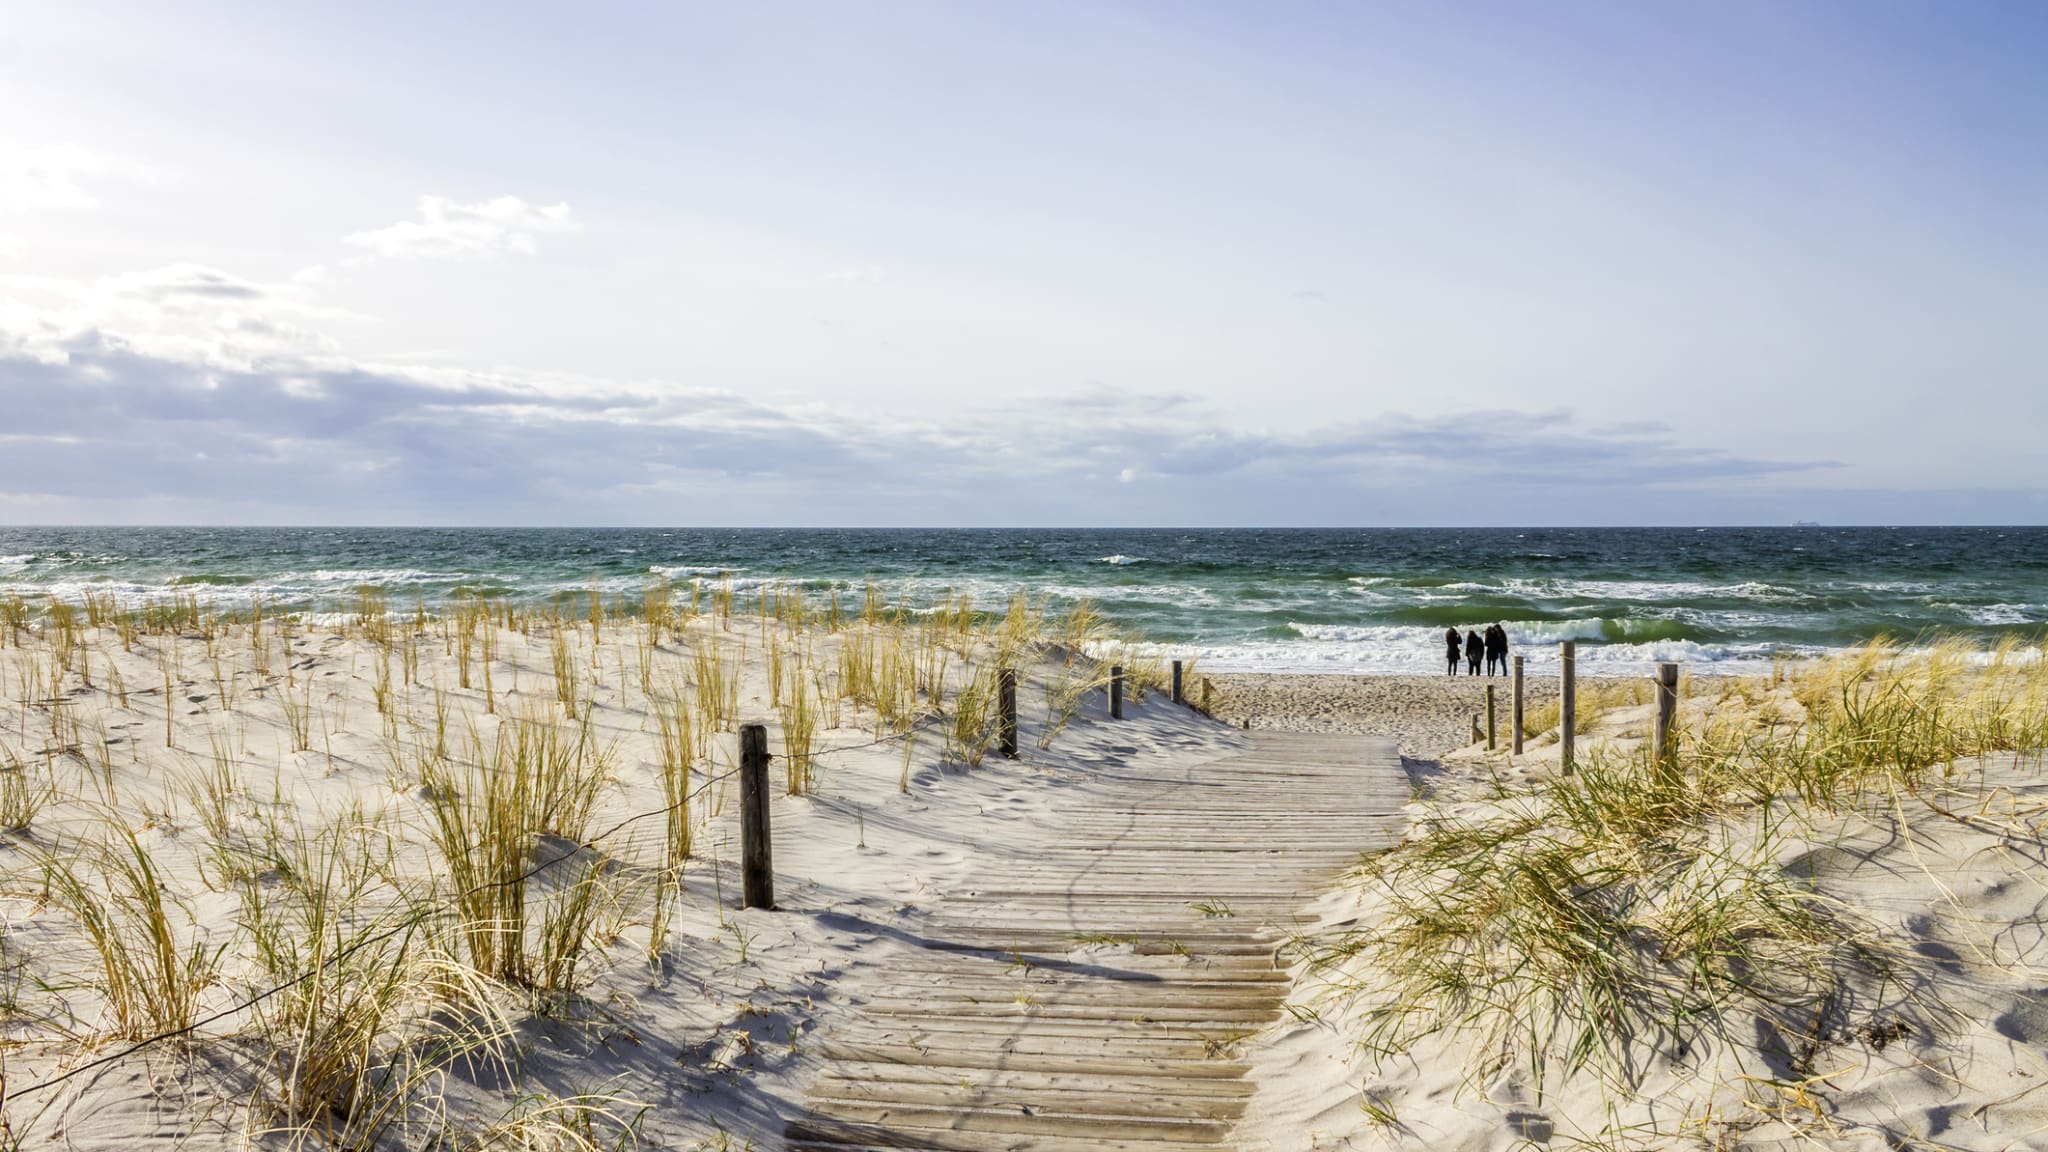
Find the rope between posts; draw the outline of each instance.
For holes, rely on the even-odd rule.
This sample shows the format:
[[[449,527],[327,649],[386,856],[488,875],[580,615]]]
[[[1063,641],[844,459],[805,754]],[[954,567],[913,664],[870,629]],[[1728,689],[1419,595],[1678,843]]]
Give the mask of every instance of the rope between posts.
[[[160,1043],[190,1035],[209,1025],[239,1014],[301,984],[359,951],[416,927],[423,921],[452,911],[455,904],[477,894],[522,883],[585,850],[597,850],[600,843],[630,825],[684,808],[712,787],[739,773],[737,764],[704,780],[676,803],[627,816],[602,831],[513,877],[476,885],[434,906],[419,908],[387,928],[356,941],[305,972],[182,1027],[138,1040],[125,1048],[0,1096],[0,1114],[15,1099],[51,1088],[85,1072],[117,1063],[136,1053]],[[864,743],[827,749],[813,755],[813,760],[869,749],[914,735],[928,724],[921,721],[900,732]]]

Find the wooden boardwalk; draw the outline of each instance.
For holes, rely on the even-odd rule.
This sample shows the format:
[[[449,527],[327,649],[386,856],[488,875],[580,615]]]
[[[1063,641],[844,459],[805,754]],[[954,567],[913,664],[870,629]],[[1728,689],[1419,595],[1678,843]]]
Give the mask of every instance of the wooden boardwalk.
[[[1393,741],[1360,737],[1259,732],[1247,752],[1191,768],[1111,771],[1106,787],[1083,805],[1060,813],[1037,858],[992,870],[947,899],[925,936],[926,953],[897,968],[851,1027],[825,1037],[826,1068],[810,1092],[808,1114],[787,1123],[784,1141],[792,1152],[845,1152],[849,1149],[929,1149],[959,1152],[1208,1152],[1226,1147],[1252,1092],[1239,1042],[1278,1019],[1289,982],[1275,955],[1298,911],[1330,886],[1363,852],[1399,838],[1408,788]]]

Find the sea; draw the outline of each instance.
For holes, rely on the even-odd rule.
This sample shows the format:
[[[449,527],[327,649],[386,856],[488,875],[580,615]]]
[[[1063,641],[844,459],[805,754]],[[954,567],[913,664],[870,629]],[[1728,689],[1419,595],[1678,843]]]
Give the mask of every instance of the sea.
[[[976,529],[0,528],[0,594],[81,599],[88,590],[137,604],[172,593],[239,608],[258,598],[277,610],[338,613],[365,585],[382,589],[397,606],[490,595],[541,605],[594,589],[636,600],[649,581],[733,587],[741,596],[776,583],[802,588],[820,604],[831,589],[856,598],[870,582],[913,610],[961,593],[996,611],[1021,592],[1058,609],[1087,600],[1136,638],[1217,670],[1347,673],[1441,672],[1444,630],[1500,623],[1534,668],[1554,662],[1559,640],[1576,640],[1582,670],[1621,672],[1672,659],[1703,673],[1753,671],[1780,656],[1815,655],[1887,637],[1912,646],[1955,635],[1989,647],[2010,637],[2038,651],[2048,631],[2048,527],[1760,528],[1336,529]]]

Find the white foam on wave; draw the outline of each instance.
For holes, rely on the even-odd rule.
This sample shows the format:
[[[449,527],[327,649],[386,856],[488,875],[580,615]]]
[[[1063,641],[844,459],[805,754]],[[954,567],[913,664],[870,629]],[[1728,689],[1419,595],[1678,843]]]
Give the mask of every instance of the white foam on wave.
[[[271,602],[307,597],[306,588],[282,584],[190,584],[186,585],[146,584],[119,580],[87,581],[74,580],[43,583],[0,583],[0,594],[36,598],[47,597],[73,604],[83,603],[88,596],[108,598],[123,609],[141,608],[173,598],[181,602],[189,599],[209,607],[241,609],[260,596]]]
[[[2032,605],[1999,603],[1986,605],[1954,605],[1974,623],[1990,626],[2029,624],[2042,618]]]
[[[1604,635],[1604,621],[1598,617],[1560,621],[1511,622],[1504,625],[1508,630],[1511,643],[1519,646],[1540,643],[1553,643],[1565,640],[1601,640]]]
[[[745,572],[744,568],[729,566],[685,565],[651,565],[648,569],[648,573],[664,576],[670,579],[725,576]]]
[[[1179,655],[1197,655],[1204,666],[1219,671],[1350,674],[1440,674],[1445,671],[1444,629],[1417,625],[1324,625],[1290,624],[1300,640],[1279,639],[1190,646],[1172,650]],[[1580,668],[1590,674],[1614,674],[1645,671],[1660,662],[1678,661],[1705,673],[1736,674],[1768,670],[1775,654],[1815,655],[1826,649],[1762,643],[1706,643],[1678,638],[1601,644],[1602,622],[1598,619],[1508,624],[1511,655],[1523,655],[1529,671],[1554,672],[1558,664],[1558,640],[1584,640],[1576,652]]]
[[[1128,556],[1120,553],[1097,558],[1096,562],[1108,564],[1115,566],[1126,566],[1145,562],[1144,558]]]
[[[1693,581],[1610,580],[1557,578],[1511,578],[1501,582],[1494,590],[1526,599],[1580,599],[1653,603],[1707,599],[1735,599],[1775,603],[1811,600],[1811,594],[1798,589],[1757,581],[1722,584]]]
[[[408,568],[369,568],[365,569],[323,569],[314,571],[306,577],[315,583],[358,585],[412,584],[471,579],[476,578],[472,574],[456,573],[440,573]]]

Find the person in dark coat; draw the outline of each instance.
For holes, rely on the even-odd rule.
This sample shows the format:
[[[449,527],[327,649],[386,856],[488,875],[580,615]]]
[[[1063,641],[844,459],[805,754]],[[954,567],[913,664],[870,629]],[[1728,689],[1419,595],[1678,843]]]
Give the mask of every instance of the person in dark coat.
[[[1484,648],[1484,642],[1477,631],[1467,631],[1465,650],[1468,666],[1467,671],[1468,675],[1476,676],[1480,674],[1481,664]]]
[[[1452,627],[1447,630],[1445,637],[1447,645],[1448,667],[1447,675],[1456,675],[1459,667],[1463,645],[1462,636],[1456,628]]]
[[[1487,675],[1493,675],[1497,666],[1500,672],[1504,674],[1508,671],[1508,636],[1503,626],[1497,623],[1489,625],[1484,637]]]

